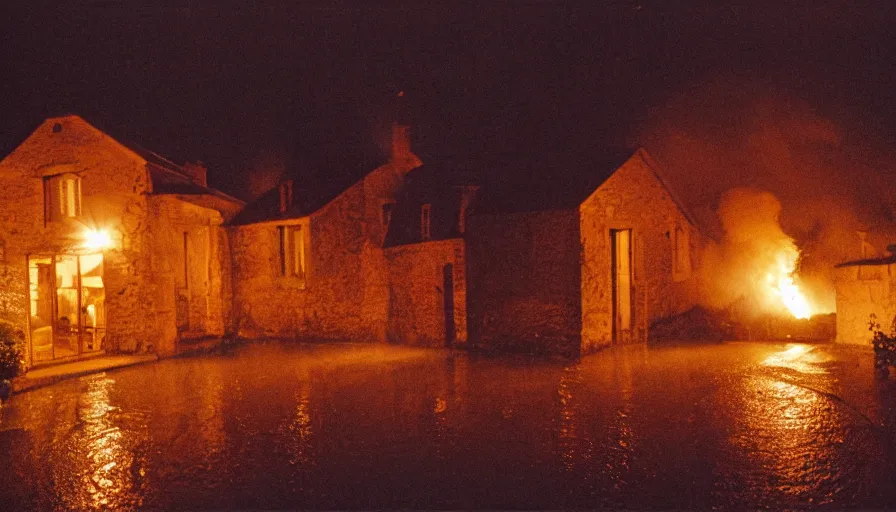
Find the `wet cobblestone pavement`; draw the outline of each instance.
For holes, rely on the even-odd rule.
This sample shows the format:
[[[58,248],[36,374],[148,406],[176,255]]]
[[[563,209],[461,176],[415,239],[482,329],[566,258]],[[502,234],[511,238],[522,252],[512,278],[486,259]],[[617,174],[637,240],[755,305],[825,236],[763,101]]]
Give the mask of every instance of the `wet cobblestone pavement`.
[[[224,354],[170,360],[83,377],[15,396],[0,411],[0,465],[6,472],[0,496],[3,509],[390,508],[723,508],[896,507],[896,379],[874,380],[872,351],[848,347],[749,343],[668,347],[624,347],[589,356],[576,363],[370,345],[306,345],[268,343],[240,346]]]

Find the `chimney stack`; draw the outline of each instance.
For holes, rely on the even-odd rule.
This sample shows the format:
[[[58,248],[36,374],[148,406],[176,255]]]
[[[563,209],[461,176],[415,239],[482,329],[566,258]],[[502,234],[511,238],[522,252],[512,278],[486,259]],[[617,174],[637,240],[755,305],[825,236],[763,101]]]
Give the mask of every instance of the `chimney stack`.
[[[279,196],[280,200],[279,205],[279,210],[281,214],[287,212],[291,207],[293,203],[293,180],[286,180],[279,185]]]
[[[182,167],[185,172],[193,183],[203,187],[207,187],[207,167],[201,162],[186,162]]]
[[[393,123],[392,127],[391,160],[404,160],[412,157],[410,146],[409,132],[410,127],[405,125],[401,125],[397,123]]]

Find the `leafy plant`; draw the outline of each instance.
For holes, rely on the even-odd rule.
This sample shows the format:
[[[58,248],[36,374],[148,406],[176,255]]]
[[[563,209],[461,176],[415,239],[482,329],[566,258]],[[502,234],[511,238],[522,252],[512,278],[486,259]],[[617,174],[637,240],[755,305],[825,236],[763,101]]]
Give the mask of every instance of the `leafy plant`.
[[[7,323],[0,322],[0,381],[11,379],[21,373],[24,368],[23,354],[19,348],[24,339],[24,333],[20,330]]]
[[[873,333],[872,342],[875,354],[875,366],[877,370],[883,376],[889,375],[889,365],[896,365],[896,316],[892,319],[889,332],[883,332],[875,314],[871,313],[869,320],[869,331]]]

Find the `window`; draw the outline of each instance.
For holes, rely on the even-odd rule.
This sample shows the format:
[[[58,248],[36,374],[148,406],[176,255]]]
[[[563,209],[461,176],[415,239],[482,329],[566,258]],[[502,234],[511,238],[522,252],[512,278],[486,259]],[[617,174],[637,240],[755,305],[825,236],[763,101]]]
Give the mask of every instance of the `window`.
[[[421,206],[420,227],[421,240],[429,240],[431,236],[431,204],[424,204]]]
[[[394,208],[394,202],[383,202],[381,212],[382,219],[382,223],[384,227],[388,227],[391,220],[392,213]]]
[[[45,204],[46,216],[49,221],[57,221],[69,218],[74,218],[81,215],[81,179],[73,174],[63,174],[46,178],[44,183],[45,193]]]
[[[189,288],[189,232],[182,232],[182,245],[179,257],[179,269],[178,269],[176,286],[181,289],[185,289]]]
[[[689,240],[688,231],[677,225],[673,231],[673,277],[677,280],[682,280],[688,278],[691,273],[691,266],[689,246]]]
[[[287,278],[295,278],[304,281],[306,277],[306,267],[305,240],[302,225],[278,226],[279,237],[280,275]]]

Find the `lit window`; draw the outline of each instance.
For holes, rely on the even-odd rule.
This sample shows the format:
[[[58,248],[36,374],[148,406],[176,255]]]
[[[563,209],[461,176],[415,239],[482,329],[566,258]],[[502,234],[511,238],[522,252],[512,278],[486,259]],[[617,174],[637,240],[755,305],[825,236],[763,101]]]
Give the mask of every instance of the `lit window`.
[[[289,226],[279,226],[279,247],[280,275],[289,278],[296,278],[304,281],[306,277],[306,259],[305,240],[302,225],[291,225]]]
[[[62,174],[64,175],[53,176],[45,179],[45,207],[48,220],[52,221],[56,221],[68,218],[74,218],[81,215],[81,179],[77,176],[73,174]]]
[[[674,236],[673,243],[673,276],[679,280],[685,279],[691,275],[691,264],[689,246],[689,239],[688,232],[680,226],[676,226],[673,232]]]
[[[431,236],[431,204],[424,204],[421,207],[420,228],[421,240],[429,240]]]

